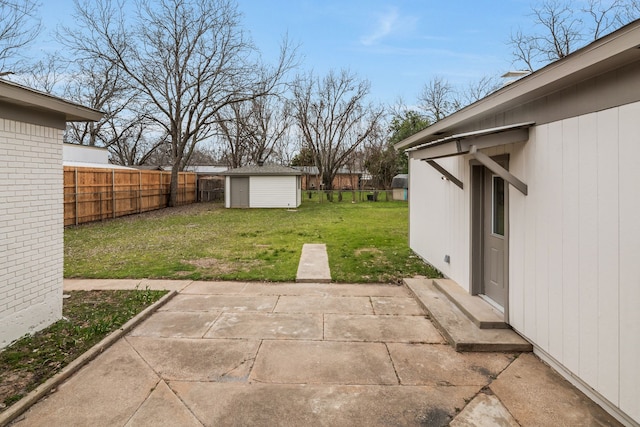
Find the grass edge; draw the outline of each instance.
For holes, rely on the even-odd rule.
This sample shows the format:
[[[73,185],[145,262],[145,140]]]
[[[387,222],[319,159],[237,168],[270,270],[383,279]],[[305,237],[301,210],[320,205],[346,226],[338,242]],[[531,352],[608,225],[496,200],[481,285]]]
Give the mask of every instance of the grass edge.
[[[5,411],[0,414],[0,427],[6,427],[34,404],[56,387],[66,380],[88,363],[132,330],[133,328],[146,319],[157,310],[178,294],[177,290],[171,290],[157,301],[143,310],[119,328],[108,335],[84,353],[70,363],[59,372],[12,405]]]

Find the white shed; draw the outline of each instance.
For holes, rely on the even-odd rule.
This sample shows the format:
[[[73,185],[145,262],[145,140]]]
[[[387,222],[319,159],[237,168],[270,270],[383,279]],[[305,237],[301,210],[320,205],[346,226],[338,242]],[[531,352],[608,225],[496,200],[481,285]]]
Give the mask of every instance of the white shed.
[[[98,121],[103,113],[9,82],[0,80],[0,262],[0,349],[26,334],[38,331],[60,319],[62,314],[63,269],[63,135],[67,121]]]
[[[394,176],[392,180],[391,186],[393,193],[393,200],[408,201],[408,174],[399,174]]]
[[[302,172],[296,169],[278,165],[256,165],[227,170],[220,175],[225,175],[225,208],[297,208],[301,203],[301,178]]]
[[[409,152],[410,248],[471,294],[479,294],[504,313],[505,322],[533,344],[535,353],[625,424],[640,424],[640,166],[640,21],[636,21],[556,62],[506,86],[396,145]]]

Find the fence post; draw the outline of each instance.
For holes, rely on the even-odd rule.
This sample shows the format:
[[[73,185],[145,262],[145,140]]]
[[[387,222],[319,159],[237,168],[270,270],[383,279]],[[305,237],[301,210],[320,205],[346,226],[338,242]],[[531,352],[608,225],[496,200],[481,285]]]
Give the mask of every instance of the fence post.
[[[142,211],[142,176],[141,171],[139,171],[138,176],[139,181],[138,198],[138,213],[141,213]]]
[[[75,225],[78,225],[78,205],[79,207],[78,198],[78,172],[77,168],[78,167],[74,168],[74,190],[75,210]]]
[[[116,201],[115,182],[115,169],[112,169],[112,217],[116,219]]]

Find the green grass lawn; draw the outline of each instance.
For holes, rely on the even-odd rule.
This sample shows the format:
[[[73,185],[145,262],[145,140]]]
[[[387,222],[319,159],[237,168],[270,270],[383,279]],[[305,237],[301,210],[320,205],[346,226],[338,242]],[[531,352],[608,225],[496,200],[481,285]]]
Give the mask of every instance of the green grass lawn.
[[[404,277],[416,275],[435,276],[438,272],[421,261],[408,247],[408,208],[405,202],[321,203],[307,201],[296,211],[280,209],[225,209],[219,204],[198,204],[173,210],[169,209],[146,214],[68,228],[65,231],[65,277],[102,278],[161,278],[207,280],[219,279],[230,280],[294,281],[303,243],[325,243],[328,250],[332,279],[337,282],[398,282]]]
[[[63,319],[32,335],[28,335],[18,340],[0,352],[0,412],[5,410],[39,385],[43,383],[109,334],[119,328],[134,316],[166,294],[167,291],[135,290],[119,291],[79,291],[69,292],[69,297],[63,300]]]

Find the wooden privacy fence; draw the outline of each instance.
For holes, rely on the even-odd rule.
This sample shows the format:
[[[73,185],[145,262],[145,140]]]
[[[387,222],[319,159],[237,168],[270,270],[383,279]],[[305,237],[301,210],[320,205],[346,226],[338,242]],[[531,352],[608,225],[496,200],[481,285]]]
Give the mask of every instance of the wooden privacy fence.
[[[119,169],[108,169],[73,167],[64,167],[64,225],[74,225],[148,211],[168,206],[171,172]],[[178,204],[184,204],[195,203],[197,196],[197,179],[195,173],[180,172],[179,177]]]

